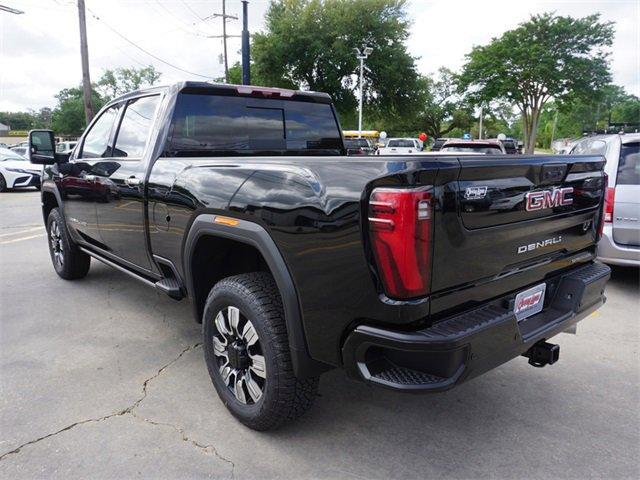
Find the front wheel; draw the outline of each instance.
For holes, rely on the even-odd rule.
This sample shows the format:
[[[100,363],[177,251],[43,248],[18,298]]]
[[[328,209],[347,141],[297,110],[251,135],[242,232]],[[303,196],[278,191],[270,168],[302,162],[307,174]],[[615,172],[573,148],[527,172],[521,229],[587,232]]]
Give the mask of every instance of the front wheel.
[[[80,250],[70,237],[66,228],[64,220],[58,208],[53,208],[50,213],[47,222],[47,230],[49,249],[54,268],[57,274],[62,278],[68,280],[79,279],[85,277],[89,271],[90,263],[90,256]]]
[[[255,272],[226,278],[217,283],[210,292],[206,302],[203,321],[204,349],[206,363],[216,391],[227,408],[241,422],[254,430],[270,430],[300,416],[310,408],[318,390],[318,377],[303,380],[296,378],[293,372],[281,299],[276,285],[270,274],[263,272]]]

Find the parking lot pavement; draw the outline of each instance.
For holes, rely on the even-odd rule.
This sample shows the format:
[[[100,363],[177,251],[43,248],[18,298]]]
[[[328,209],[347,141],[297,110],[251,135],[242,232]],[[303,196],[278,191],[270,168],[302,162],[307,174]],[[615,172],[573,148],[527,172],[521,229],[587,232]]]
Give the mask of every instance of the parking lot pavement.
[[[616,269],[608,289],[608,304],[578,326],[578,335],[563,334],[555,338],[562,348],[560,363],[543,369],[530,368],[524,359],[517,359],[448,393],[428,396],[403,395],[350,381],[338,370],[324,375],[316,405],[303,419],[275,433],[257,433],[243,427],[231,417],[216,396],[206,371],[200,341],[200,328],[193,320],[187,302],[175,302],[95,261],[87,278],[73,283],[58,279],[51,266],[36,192],[9,192],[0,195],[0,478],[338,478],[480,478],[640,478],[640,393],[638,269]]]

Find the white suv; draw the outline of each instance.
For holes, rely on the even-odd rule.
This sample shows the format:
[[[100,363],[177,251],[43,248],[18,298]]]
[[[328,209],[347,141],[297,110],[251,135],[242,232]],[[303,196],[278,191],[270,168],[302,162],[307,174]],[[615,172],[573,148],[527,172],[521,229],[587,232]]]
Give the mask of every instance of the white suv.
[[[598,245],[598,257],[603,263],[618,265],[640,266],[640,133],[591,136],[582,139],[571,149],[571,154],[591,154],[604,155],[607,161],[605,171],[608,176],[608,186],[606,194],[604,228],[603,236]]]

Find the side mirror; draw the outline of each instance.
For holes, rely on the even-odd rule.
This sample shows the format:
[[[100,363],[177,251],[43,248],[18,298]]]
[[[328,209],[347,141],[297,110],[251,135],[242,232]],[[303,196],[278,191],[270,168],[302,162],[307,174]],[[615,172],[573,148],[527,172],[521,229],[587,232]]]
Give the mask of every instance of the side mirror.
[[[51,165],[56,163],[55,152],[55,143],[54,132],[51,130],[32,130],[29,132],[28,145],[28,150],[31,163],[45,165]]]

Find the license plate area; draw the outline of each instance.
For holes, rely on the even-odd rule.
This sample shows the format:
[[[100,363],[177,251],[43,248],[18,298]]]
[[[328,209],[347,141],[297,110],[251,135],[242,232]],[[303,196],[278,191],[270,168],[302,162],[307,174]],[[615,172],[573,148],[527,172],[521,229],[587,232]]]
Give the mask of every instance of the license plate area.
[[[514,301],[514,314],[518,322],[520,322],[525,319],[540,312],[543,308],[546,289],[546,283],[542,283],[517,294]]]

